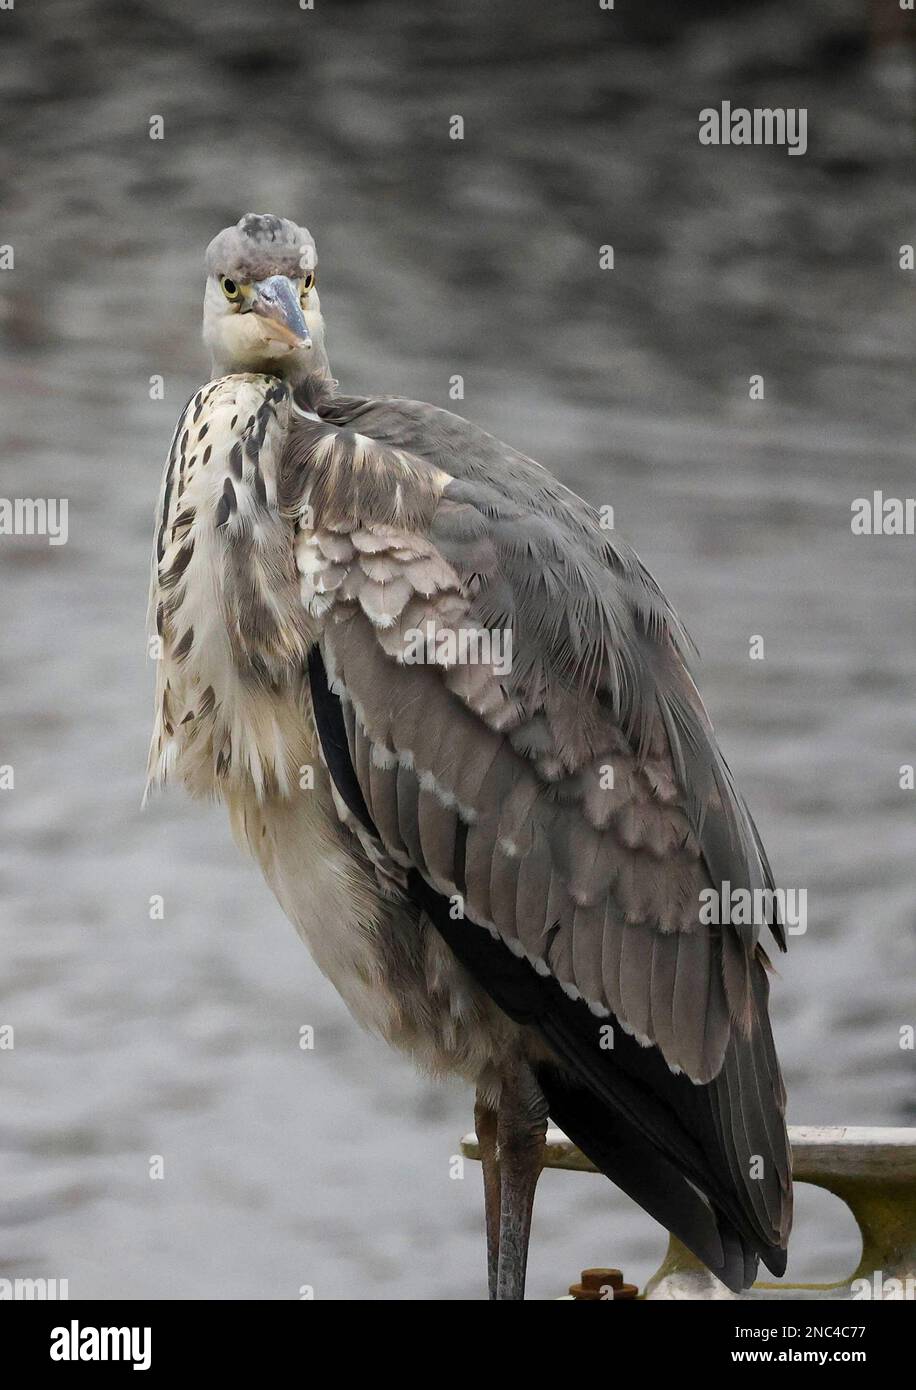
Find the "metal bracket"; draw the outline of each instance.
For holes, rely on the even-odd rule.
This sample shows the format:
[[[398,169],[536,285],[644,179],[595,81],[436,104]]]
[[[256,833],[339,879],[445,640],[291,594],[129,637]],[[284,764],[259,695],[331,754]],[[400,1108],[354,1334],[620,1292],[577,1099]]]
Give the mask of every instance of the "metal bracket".
[[[758,1283],[739,1296],[731,1293],[672,1236],[663,1264],[649,1280],[641,1297],[648,1299],[880,1299],[916,1298],[916,1129],[890,1128],[789,1126],[794,1181],[814,1184],[834,1193],[851,1209],[862,1238],[862,1254],[855,1272],[837,1283],[803,1285]],[[546,1167],[589,1172],[599,1171],[558,1129],[547,1132]],[[470,1159],[480,1158],[475,1134],[463,1139],[460,1152]]]

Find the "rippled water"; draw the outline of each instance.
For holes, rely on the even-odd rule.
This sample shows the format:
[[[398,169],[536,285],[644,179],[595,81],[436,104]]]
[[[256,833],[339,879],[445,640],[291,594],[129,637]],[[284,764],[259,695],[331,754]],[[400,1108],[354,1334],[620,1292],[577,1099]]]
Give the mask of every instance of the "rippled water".
[[[72,1297],[296,1297],[306,1283],[321,1297],[477,1297],[484,1284],[478,1173],[452,1180],[448,1162],[472,1117],[469,1094],[427,1082],[353,1024],[255,873],[234,851],[221,815],[172,795],[139,812],[152,692],[144,635],[150,518],[171,426],[204,369],[198,338],[201,251],[213,231],[252,207],[303,217],[317,236],[333,359],[344,386],[447,402],[449,376],[465,375],[464,411],[605,503],[683,615],[702,652],[701,684],[729,759],[754,808],[781,882],[808,889],[810,928],[781,963],[772,1007],[795,1123],[914,1124],[912,1055],[898,1048],[898,1028],[913,1020],[913,794],[898,790],[898,765],[913,761],[913,538],[851,536],[849,502],[877,487],[896,497],[912,493],[913,280],[896,269],[895,250],[911,228],[911,178],[894,97],[881,91],[855,45],[831,68],[821,53],[858,11],[844,3],[792,25],[780,6],[686,28],[673,45],[557,24],[558,9],[523,24],[520,2],[428,20],[421,6],[342,5],[289,18],[288,6],[224,3],[209,21],[174,3],[127,7],[70,2],[13,11],[2,75],[4,240],[16,244],[16,271],[3,273],[3,494],[69,497],[70,542],[0,539],[0,762],[15,765],[15,790],[2,792],[0,1024],[15,1025],[15,1050],[0,1052],[0,1275],[68,1277]],[[641,1282],[659,1260],[664,1234],[603,1179],[546,1173],[538,1205],[530,1291],[554,1295],[585,1265],[616,1263]],[[810,103],[810,155],[698,150],[697,105],[755,93]],[[852,1241],[839,1209],[813,1195],[804,1207],[791,1270],[807,1277],[842,1274]],[[457,149],[445,136],[450,114],[464,112],[467,138]],[[765,402],[746,399],[750,373],[765,374]],[[595,269],[604,242],[617,248],[613,275]],[[147,120],[164,114],[166,140],[148,141]],[[764,636],[766,660],[748,660],[749,637]],[[165,375],[165,401],[148,399],[152,374]],[[302,1024],[316,1028],[314,1052],[297,1047]],[[164,895],[164,921],[149,920],[150,895]],[[165,1180],[149,1180],[150,1156],[163,1156]]]

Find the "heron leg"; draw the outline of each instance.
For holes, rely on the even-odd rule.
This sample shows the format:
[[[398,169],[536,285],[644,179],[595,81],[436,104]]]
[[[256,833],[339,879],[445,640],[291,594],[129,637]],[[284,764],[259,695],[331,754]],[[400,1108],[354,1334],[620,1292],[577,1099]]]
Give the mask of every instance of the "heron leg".
[[[482,1091],[478,1089],[474,1111],[476,1132],[483,1173],[487,1251],[488,1286],[490,1299],[496,1299],[499,1252],[501,1190],[500,1171],[497,1153],[497,1111],[485,1099]]]
[[[530,1227],[536,1187],[543,1166],[547,1123],[547,1103],[531,1067],[524,1059],[518,1058],[502,1074],[503,1085],[499,1104],[497,1126],[497,1146],[500,1174],[500,1214],[496,1298],[500,1300],[522,1300],[524,1295]]]

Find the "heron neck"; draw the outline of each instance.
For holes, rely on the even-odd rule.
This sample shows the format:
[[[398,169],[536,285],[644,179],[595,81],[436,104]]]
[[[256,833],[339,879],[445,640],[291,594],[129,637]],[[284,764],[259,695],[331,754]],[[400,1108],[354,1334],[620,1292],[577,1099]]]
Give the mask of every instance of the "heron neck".
[[[308,370],[294,377],[290,376],[289,380],[294,389],[297,402],[303,407],[319,413],[321,407],[326,406],[337,394],[338,383],[332,375],[327,356],[322,349],[320,358],[309,360]]]

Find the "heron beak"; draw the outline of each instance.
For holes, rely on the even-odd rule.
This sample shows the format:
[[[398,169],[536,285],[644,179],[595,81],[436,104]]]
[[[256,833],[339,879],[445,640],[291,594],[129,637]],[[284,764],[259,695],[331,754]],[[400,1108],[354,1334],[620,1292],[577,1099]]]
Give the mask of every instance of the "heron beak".
[[[279,275],[274,275],[252,285],[250,305],[251,311],[269,321],[272,333],[277,337],[295,347],[311,347],[311,336],[300,304],[298,288],[289,278]]]

